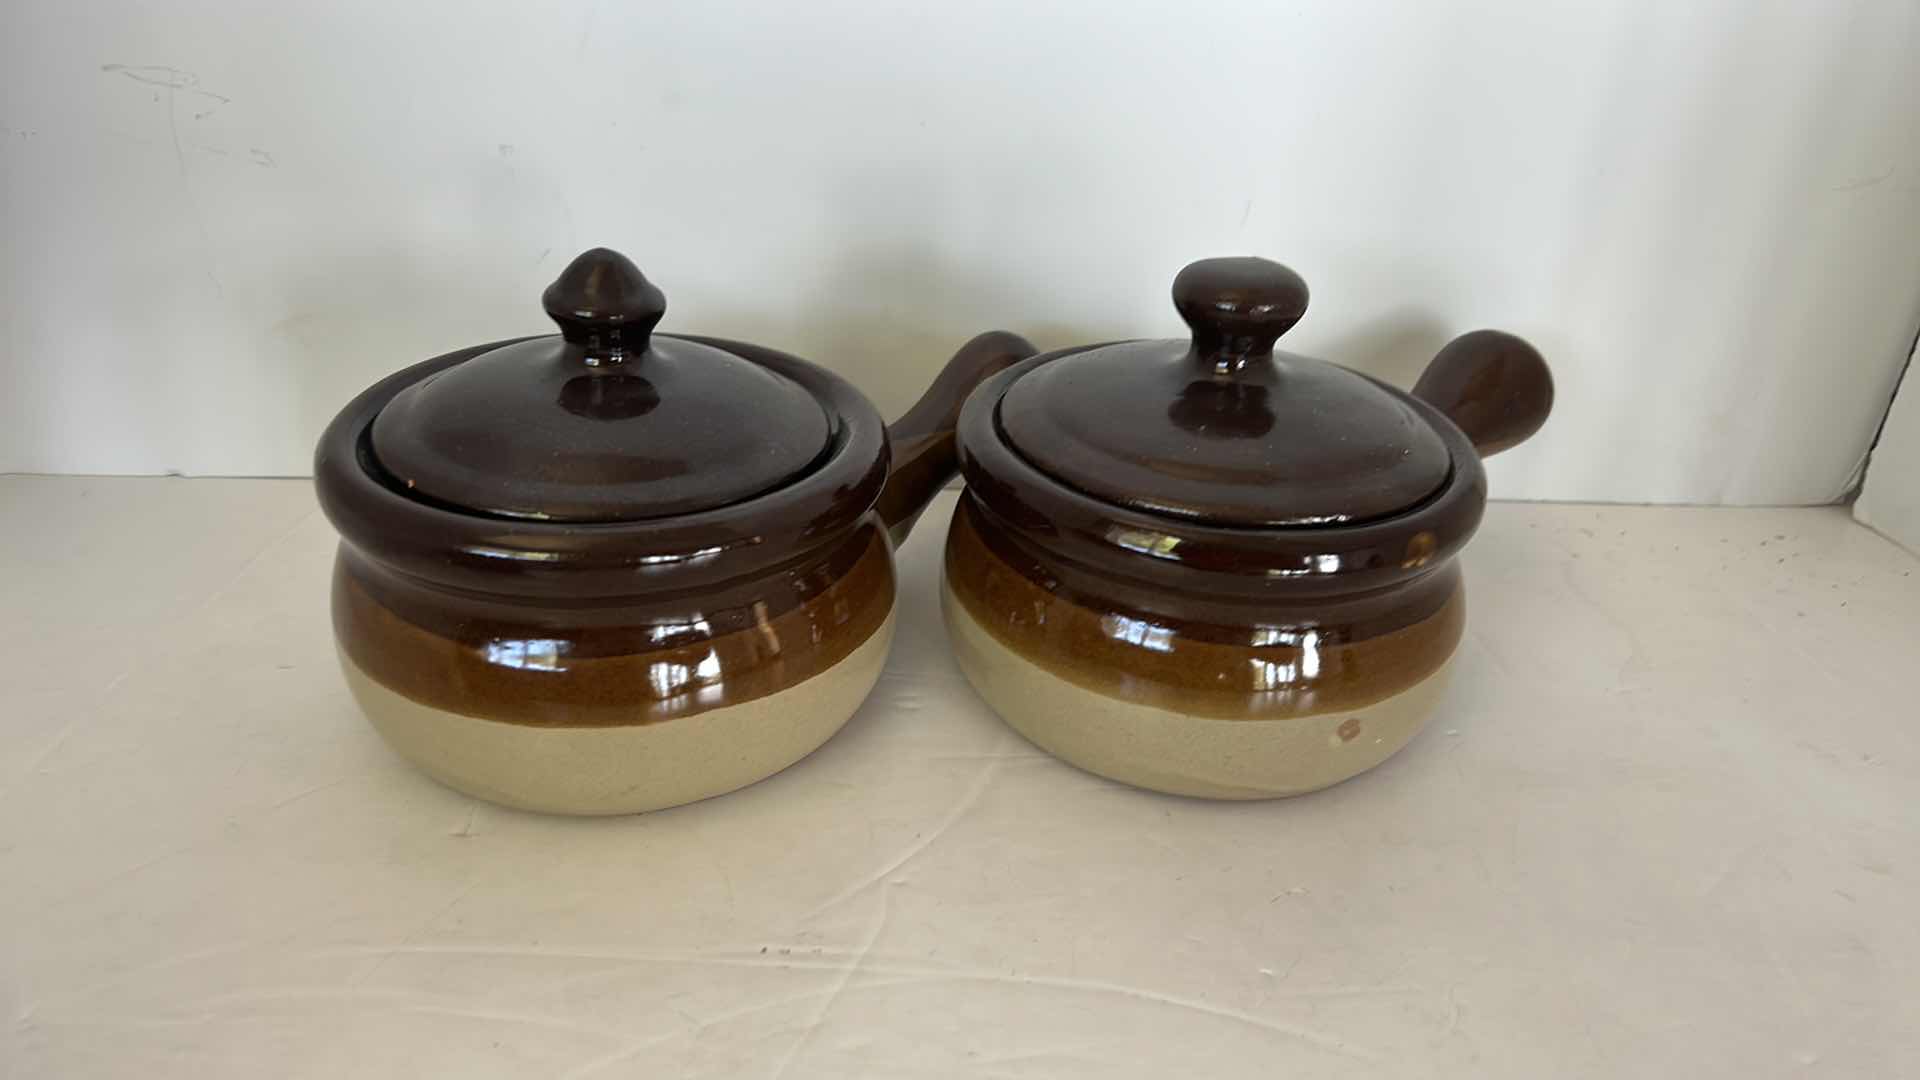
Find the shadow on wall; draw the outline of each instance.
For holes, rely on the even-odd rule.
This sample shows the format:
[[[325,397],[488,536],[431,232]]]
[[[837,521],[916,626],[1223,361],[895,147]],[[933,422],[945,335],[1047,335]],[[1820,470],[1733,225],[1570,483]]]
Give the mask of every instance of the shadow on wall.
[[[845,249],[822,260],[811,278],[789,280],[790,292],[778,296],[748,287],[732,297],[733,306],[706,304],[697,320],[668,318],[665,331],[716,335],[764,344],[814,361],[845,376],[870,397],[889,421],[907,411],[962,343],[986,329],[1011,330],[1048,349],[1112,339],[1126,334],[1126,327],[1025,319],[1019,314],[1047,308],[994,266],[961,263],[924,246],[898,243]],[[332,263],[300,262],[296,279],[284,283],[288,295],[302,297],[301,308],[269,329],[275,346],[293,354],[291,400],[296,428],[317,434],[341,406],[367,385],[410,364],[474,342],[555,331],[538,309],[538,289],[529,286],[529,273],[545,281],[564,259],[548,259],[537,269],[503,267],[451,274],[445,262],[389,250]],[[1347,366],[1407,389],[1453,332],[1430,311],[1406,306],[1336,336],[1300,343],[1299,351]],[[1163,324],[1167,337],[1185,333],[1169,305],[1130,324]]]
[[[712,273],[723,252],[699,228],[627,207],[590,225],[585,234],[553,243],[610,246],[633,257],[669,294],[665,332],[698,333],[751,341],[799,355],[848,377],[890,420],[908,410],[962,343],[983,331],[1004,328],[1049,349],[1139,334],[1185,335],[1165,288],[1175,270],[1145,237],[1141,249],[1106,256],[1136,263],[1141,285],[1123,302],[1146,310],[1093,307],[1105,316],[1084,322],[1056,317],[1061,310],[1085,320],[1093,296],[1054,296],[1033,286],[1034,280],[1084,280],[1073,254],[980,241],[1000,225],[982,206],[1009,206],[1031,184],[1023,165],[974,177],[963,187],[940,168],[868,163],[850,169],[829,189],[821,218],[804,226],[751,216],[771,211],[755,205],[735,224],[744,272],[711,278],[696,314],[675,306],[674,261]],[[411,363],[477,342],[555,330],[539,309],[539,293],[577,250],[548,247],[532,260],[518,249],[549,243],[538,227],[498,238],[480,230],[448,251],[444,239],[405,234],[364,255],[290,260],[279,287],[290,313],[268,329],[268,348],[291,359],[291,429],[316,435],[342,405],[365,386]],[[1281,343],[1408,388],[1451,333],[1432,312],[1406,306],[1332,336],[1295,333]],[[1023,259],[1022,274],[1007,263]]]
[[[761,307],[710,312],[712,326],[679,329],[765,343],[822,364],[852,379],[891,419],[911,405],[949,357],[965,341],[984,330],[1008,330],[1028,338],[1044,350],[1108,340],[1125,334],[1121,327],[1019,319],[1018,312],[1034,307],[999,275],[945,261],[928,250],[898,247],[844,252],[801,292],[795,318],[782,318]],[[1338,363],[1407,390],[1442,346],[1469,327],[1450,327],[1431,311],[1405,306],[1301,352]],[[1165,335],[1185,335],[1169,304]]]
[[[698,327],[676,324],[672,329],[753,341],[799,355],[845,376],[870,397],[889,421],[905,411],[919,397],[953,353],[975,334],[990,330],[1007,330],[1022,335],[1044,350],[1098,339],[1100,329],[1057,322],[1025,322],[1014,313],[1032,307],[999,274],[945,260],[928,249],[903,246],[846,250],[824,261],[817,277],[798,285],[782,305],[751,306],[751,297],[738,308],[707,308]]]
[[[480,258],[467,261],[431,257],[426,251],[398,247],[342,258],[286,260],[284,275],[273,283],[285,298],[286,314],[266,328],[259,348],[264,354],[286,358],[289,422],[310,447],[338,411],[367,386],[407,366],[473,343],[522,335],[558,332],[538,309],[538,289],[528,292],[519,276],[505,266],[476,271]]]
[[[1014,309],[1011,291],[992,274],[962,268],[923,249],[852,250],[824,261],[817,276],[792,282],[791,292],[777,297],[748,287],[732,297],[733,306],[706,304],[698,319],[676,318],[671,310],[662,330],[745,340],[790,352],[838,372],[867,394],[890,420],[912,405],[955,351],[975,334],[992,329],[1012,329],[1045,348],[1094,340],[1099,330],[1056,323],[1025,325],[997,313]],[[450,350],[483,341],[558,331],[539,309],[539,290],[564,259],[547,259],[536,288],[517,273],[450,273],[446,264],[397,251],[350,259],[350,265],[309,263],[283,287],[304,299],[297,311],[268,328],[269,347],[291,354],[289,400],[295,429],[317,433],[353,395],[394,371]]]
[[[1414,307],[1400,307],[1392,310],[1373,321],[1356,327],[1329,340],[1324,351],[1312,350],[1310,355],[1349,367],[1403,389],[1410,389],[1439,350],[1454,337],[1473,327],[1449,328],[1435,313]]]

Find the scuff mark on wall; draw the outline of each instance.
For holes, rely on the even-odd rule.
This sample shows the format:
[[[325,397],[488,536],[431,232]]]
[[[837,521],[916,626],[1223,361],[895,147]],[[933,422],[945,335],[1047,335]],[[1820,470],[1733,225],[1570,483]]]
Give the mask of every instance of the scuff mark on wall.
[[[119,74],[134,81],[174,91],[184,91],[213,102],[208,107],[193,114],[195,120],[203,119],[223,105],[230,104],[232,98],[199,87],[199,77],[195,73],[162,65],[141,65],[103,64],[100,68],[101,72]]]
[[[195,193],[178,127],[178,95],[183,92],[214,102],[210,107],[192,114],[195,120],[203,119],[221,106],[231,102],[231,98],[199,88],[198,74],[164,65],[103,64],[100,69],[103,73],[120,75],[139,83],[164,89],[168,137],[182,182],[183,191],[205,253],[206,263],[204,273],[219,294],[225,296],[224,284],[217,273],[214,245],[203,210]],[[196,150],[216,153],[225,156],[225,151],[196,146]],[[155,95],[155,102],[161,101],[160,95]]]

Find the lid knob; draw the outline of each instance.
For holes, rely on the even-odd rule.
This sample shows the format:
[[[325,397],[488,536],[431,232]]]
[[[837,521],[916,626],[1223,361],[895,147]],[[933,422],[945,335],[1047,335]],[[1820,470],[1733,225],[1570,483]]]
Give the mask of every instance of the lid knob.
[[[665,314],[665,297],[627,257],[609,249],[596,247],[575,258],[543,293],[543,304],[548,315],[559,325],[565,341],[583,347],[589,364],[618,363],[646,352],[651,332]]]
[[[1309,300],[1305,280],[1285,266],[1267,259],[1249,256],[1200,260],[1189,265],[1174,280],[1172,294],[1177,311],[1192,330],[1191,358],[1217,373],[1230,374],[1250,363],[1269,358],[1275,341],[1303,317]]]

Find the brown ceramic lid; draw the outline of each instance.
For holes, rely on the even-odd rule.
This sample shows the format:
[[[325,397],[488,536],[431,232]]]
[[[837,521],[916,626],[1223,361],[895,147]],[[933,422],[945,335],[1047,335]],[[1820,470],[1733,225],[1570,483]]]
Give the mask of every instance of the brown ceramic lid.
[[[1186,267],[1173,283],[1174,305],[1192,330],[1191,341],[1128,341],[1061,357],[1021,375],[1000,400],[997,425],[1010,446],[1039,471],[1084,494],[1131,509],[1223,526],[1273,528],[1357,524],[1388,517],[1420,503],[1446,485],[1452,466],[1448,445],[1406,398],[1344,367],[1273,350],[1274,342],[1305,314],[1309,291],[1299,275],[1276,262],[1245,257],[1203,260]]]
[[[652,333],[665,312],[665,297],[628,258],[597,248],[576,258],[543,295],[544,306],[563,333],[512,343],[464,361],[402,390],[381,410],[370,428],[371,454],[382,470],[412,496],[471,513],[564,522],[639,521],[723,508],[789,484],[812,469],[829,451],[834,420],[813,393],[775,370],[713,345]]]

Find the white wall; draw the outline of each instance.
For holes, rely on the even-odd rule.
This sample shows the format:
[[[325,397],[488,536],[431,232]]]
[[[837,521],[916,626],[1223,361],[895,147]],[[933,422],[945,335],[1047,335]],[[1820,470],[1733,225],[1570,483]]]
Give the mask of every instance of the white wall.
[[[1854,506],[1856,518],[1914,552],[1920,555],[1920,376],[1914,373],[1920,370],[1920,346],[1918,346],[1873,450],[1860,495]]]
[[[140,3],[10,0],[0,17],[0,181],[4,182],[0,470],[300,474],[320,426],[354,391],[395,366],[463,343],[542,328],[537,293],[575,250],[602,243],[627,250],[670,295],[668,327],[762,338],[847,371],[890,412],[904,407],[950,345],[987,326],[1022,330],[1045,344],[1179,330],[1165,297],[1172,274],[1191,257],[1251,251],[1283,259],[1310,279],[1316,305],[1289,343],[1410,383],[1424,357],[1455,331],[1491,324],[1532,336],[1558,368],[1561,411],[1538,441],[1495,462],[1494,487],[1505,497],[1808,503],[1836,498],[1859,462],[1920,318],[1920,10],[1909,0],[1276,3],[1164,4],[502,3]]]

